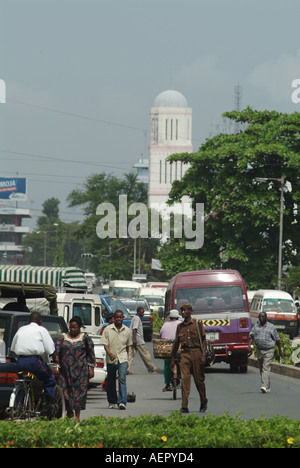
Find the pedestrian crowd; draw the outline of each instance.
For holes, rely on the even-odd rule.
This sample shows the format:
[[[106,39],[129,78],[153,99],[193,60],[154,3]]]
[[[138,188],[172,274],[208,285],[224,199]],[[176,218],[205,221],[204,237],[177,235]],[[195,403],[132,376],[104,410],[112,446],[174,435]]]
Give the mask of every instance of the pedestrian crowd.
[[[80,413],[86,406],[87,393],[89,381],[94,375],[95,358],[93,340],[82,331],[83,325],[80,317],[73,317],[69,323],[69,331],[60,337],[55,346],[48,331],[41,326],[42,320],[40,313],[34,312],[30,314],[29,325],[20,328],[14,337],[11,349],[18,355],[17,369],[31,371],[44,385],[43,402],[46,411],[55,396],[56,380],[53,371],[41,356],[48,355],[59,365],[58,382],[63,392],[66,404],[67,416],[71,418],[75,413],[76,420],[80,421]],[[206,412],[208,404],[206,393],[204,366],[206,362],[206,335],[202,321],[192,318],[192,305],[188,303],[181,305],[181,318],[177,310],[170,310],[169,320],[165,322],[160,331],[160,338],[174,341],[171,357],[164,360],[164,382],[163,393],[171,390],[171,381],[177,354],[180,349],[179,366],[180,370],[182,401],[180,412],[189,413],[188,402],[190,392],[192,375],[200,398],[200,412]],[[123,324],[124,316],[122,310],[117,310],[109,319],[109,324],[105,327],[102,338],[107,358],[107,397],[109,408],[117,408],[125,411],[127,402],[127,376],[131,374],[131,367],[135,356],[138,352],[148,372],[152,373],[160,370],[153,362],[144,340],[142,321],[144,310],[141,306],[132,320],[130,329]],[[249,356],[253,351],[253,342],[256,346],[261,379],[261,393],[270,393],[270,372],[276,344],[281,357],[283,354],[278,333],[274,325],[267,321],[266,312],[260,312],[259,321],[252,329],[249,336]],[[118,381],[118,392],[116,385]]]

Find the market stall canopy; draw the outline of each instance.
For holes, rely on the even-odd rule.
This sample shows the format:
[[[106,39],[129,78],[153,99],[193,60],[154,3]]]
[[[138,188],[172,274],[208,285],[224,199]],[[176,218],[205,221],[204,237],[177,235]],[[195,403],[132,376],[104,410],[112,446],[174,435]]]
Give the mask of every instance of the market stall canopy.
[[[0,265],[0,281],[46,284],[54,286],[57,292],[65,292],[69,291],[80,292],[85,292],[87,289],[87,285],[83,270],[76,267],[35,267],[26,265],[24,266],[15,266],[17,265],[10,266]]]

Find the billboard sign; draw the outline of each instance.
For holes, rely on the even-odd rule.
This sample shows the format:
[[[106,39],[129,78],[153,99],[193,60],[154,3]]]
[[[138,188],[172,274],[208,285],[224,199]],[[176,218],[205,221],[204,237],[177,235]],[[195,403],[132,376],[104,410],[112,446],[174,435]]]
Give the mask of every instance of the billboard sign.
[[[20,178],[16,177],[12,178],[0,178],[0,200],[23,201],[27,200],[26,183],[26,178]]]

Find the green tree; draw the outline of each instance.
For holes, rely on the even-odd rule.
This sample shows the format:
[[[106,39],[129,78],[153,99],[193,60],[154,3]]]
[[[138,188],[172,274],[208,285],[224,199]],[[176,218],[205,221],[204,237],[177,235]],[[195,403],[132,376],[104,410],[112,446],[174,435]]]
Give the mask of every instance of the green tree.
[[[37,224],[41,229],[43,225],[48,224],[53,224],[58,222],[59,218],[59,210],[60,200],[56,198],[52,197],[44,201],[42,205],[43,208],[42,211],[44,215],[38,218]]]
[[[117,218],[119,211],[119,195],[127,195],[127,204],[136,203],[140,203],[147,204],[147,185],[137,181],[137,175],[133,173],[124,174],[124,178],[120,178],[104,173],[90,175],[84,185],[82,190],[73,190],[68,197],[69,206],[73,207],[78,206],[82,206],[84,210],[86,217],[80,228],[78,235],[81,240],[84,240],[85,252],[92,253],[95,257],[88,261],[88,268],[106,279],[110,278],[127,279],[131,278],[134,266],[134,240],[129,237],[125,238],[119,238],[118,231],[116,238],[99,239],[96,233],[96,227],[100,217],[96,213],[98,205],[109,202],[115,207]],[[136,243],[137,263],[140,273],[151,273],[150,265],[153,252],[156,254],[158,244],[157,240],[138,239]],[[129,215],[127,220],[130,221]]]
[[[186,194],[196,203],[205,203],[205,236],[204,246],[198,251],[186,250],[182,241],[173,240],[161,249],[160,257],[167,274],[175,274],[179,271],[204,268],[234,268],[240,271],[246,280],[249,288],[266,287],[275,287],[277,283],[280,209],[280,185],[277,181],[259,182],[257,178],[285,178],[283,229],[283,265],[295,264],[296,260],[295,252],[299,252],[300,244],[299,228],[300,214],[300,188],[299,172],[300,164],[300,113],[284,114],[273,111],[259,112],[248,107],[241,112],[226,112],[223,116],[246,125],[245,130],[233,135],[220,134],[206,141],[196,153],[171,155],[169,161],[182,161],[191,165],[182,180],[174,182],[170,194],[170,202],[178,201]]]

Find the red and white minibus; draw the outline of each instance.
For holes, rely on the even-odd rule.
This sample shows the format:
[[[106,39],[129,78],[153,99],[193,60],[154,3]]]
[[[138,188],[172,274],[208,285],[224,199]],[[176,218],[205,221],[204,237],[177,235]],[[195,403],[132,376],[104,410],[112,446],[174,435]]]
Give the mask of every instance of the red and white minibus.
[[[166,292],[165,301],[165,310],[177,309],[180,313],[180,307],[185,303],[191,303],[193,308],[192,317],[203,321],[206,332],[207,341],[211,343],[215,353],[215,362],[227,362],[233,371],[247,372],[248,356],[248,338],[251,328],[251,322],[249,310],[249,306],[245,284],[243,278],[237,270],[203,270],[183,272],[178,274],[171,279]]]

